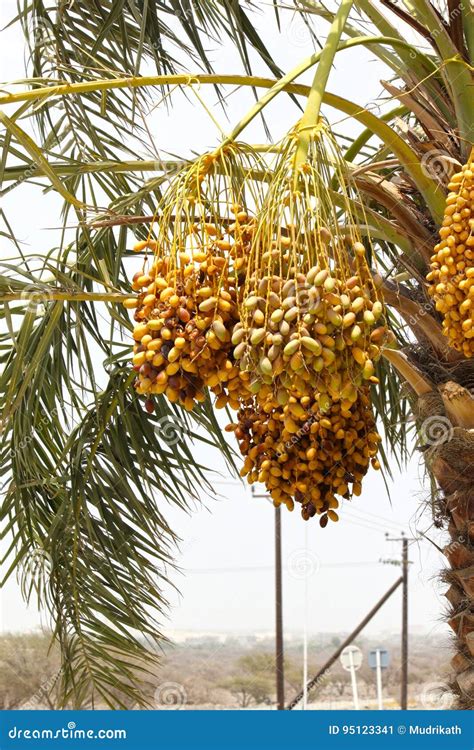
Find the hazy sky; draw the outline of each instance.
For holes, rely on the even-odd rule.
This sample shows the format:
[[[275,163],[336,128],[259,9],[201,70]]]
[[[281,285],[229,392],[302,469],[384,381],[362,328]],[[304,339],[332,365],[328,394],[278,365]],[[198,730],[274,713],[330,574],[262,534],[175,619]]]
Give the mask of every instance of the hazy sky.
[[[303,569],[307,568],[309,632],[350,630],[398,576],[400,570],[379,560],[399,557],[401,545],[385,541],[385,531],[396,537],[403,530],[414,537],[429,528],[428,535],[441,545],[439,533],[432,529],[429,513],[422,517],[420,510],[429,493],[422,483],[423,466],[417,453],[406,471],[390,482],[392,499],[388,498],[380,473],[371,471],[364,481],[362,496],[343,508],[341,522],[320,530],[317,523],[304,524],[298,512],[283,511],[284,617],[287,631],[301,632],[305,608]],[[166,516],[183,541],[178,561],[184,571],[174,578],[182,594],[168,592],[172,605],[165,628],[172,634],[178,631],[271,631],[274,625],[273,530],[273,508],[266,500],[251,498],[248,488],[229,477],[223,469],[222,484],[215,484],[221,496],[218,501],[204,498],[189,516],[171,506]],[[176,94],[171,112],[160,106],[150,117],[148,122],[157,148],[187,155],[190,149],[203,150],[218,143],[219,132],[192,93]],[[422,539],[411,544],[409,615],[411,627],[432,632],[445,627],[440,622],[444,602],[436,575],[444,560],[431,543]],[[24,244],[42,251],[58,242],[59,230],[44,231],[61,223],[56,215],[59,203],[51,192],[39,201],[39,190],[25,186],[5,198],[3,206]],[[381,64],[359,49],[342,52],[331,75],[329,90],[363,104],[373,101],[381,91],[379,80],[388,75]],[[275,24],[263,2],[260,29],[265,29],[267,42],[281,68],[288,69],[313,52],[307,29],[288,12],[282,36],[277,38]],[[40,622],[37,612],[22,605],[17,585],[11,580],[2,593],[0,627],[4,630],[28,630]],[[3,81],[24,77],[22,40],[15,30],[2,31],[0,47],[0,76]],[[289,98],[282,96],[269,107],[267,117],[274,139],[282,135],[299,116]],[[399,630],[401,614],[401,592],[397,592],[365,631],[375,633]],[[220,108],[213,110],[223,129],[228,131],[253,102],[251,92],[232,93],[228,101],[228,122]],[[215,68],[223,72],[241,72],[240,64],[228,45],[214,54]],[[1,0],[0,27],[4,26],[16,12],[16,0]],[[247,141],[261,143],[265,139],[260,122],[254,122],[245,134]],[[338,113],[327,110],[338,132],[354,132]],[[211,87],[201,87],[197,93],[213,109],[216,97]],[[219,456],[198,450],[197,457],[207,465],[217,466]],[[8,252],[0,239],[2,258]],[[28,223],[23,219],[28,204]],[[311,75],[301,79],[310,82]],[[327,28],[321,25],[322,36]]]

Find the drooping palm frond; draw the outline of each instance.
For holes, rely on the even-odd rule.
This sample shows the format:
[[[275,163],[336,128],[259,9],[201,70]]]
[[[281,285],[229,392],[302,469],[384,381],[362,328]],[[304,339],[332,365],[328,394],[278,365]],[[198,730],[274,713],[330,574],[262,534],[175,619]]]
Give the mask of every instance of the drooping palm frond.
[[[192,2],[151,0],[145,4],[132,0],[107,1],[100,4],[88,0],[79,6],[65,4],[59,9],[53,4],[39,0],[29,3],[19,0],[17,20],[20,20],[29,44],[34,77],[44,78],[53,70],[78,76],[93,68],[106,70],[112,67],[132,75],[139,75],[143,67],[150,61],[159,72],[171,73],[185,66],[189,70],[194,64],[210,72],[212,68],[212,57],[206,47],[229,42],[235,46],[247,71],[251,73],[250,50],[254,50],[275,75],[280,72],[251,19],[251,14],[259,10],[255,2],[238,3],[227,0],[206,0],[202,2]]]
[[[89,81],[105,78],[138,77],[153,71],[160,73],[212,71],[212,49],[220,46],[223,39],[234,46],[246,72],[250,74],[255,56],[261,59],[271,72],[278,76],[281,71],[272,58],[256,28],[254,21],[259,15],[258,5],[252,2],[238,3],[227,0],[207,0],[203,2],[164,2],[153,0],[144,4],[134,0],[100,3],[63,4],[59,7],[44,0],[18,0],[18,13],[7,25],[21,25],[28,45],[27,72],[34,87]],[[110,170],[106,173],[92,168],[86,173],[73,167],[86,163],[132,161],[139,154],[151,162],[157,172],[166,167],[166,163],[148,131],[146,121],[153,106],[169,97],[171,89],[164,85],[157,89],[93,91],[59,101],[44,97],[33,107],[9,113],[13,126],[20,126],[30,134],[37,129],[34,141],[47,160],[59,161],[73,170],[64,182],[86,205],[103,207],[116,196],[139,186],[130,172]],[[26,167],[20,174],[21,181],[34,181],[39,171],[37,160],[20,148],[8,148],[9,158],[1,164],[0,178],[6,168],[21,169],[23,161]]]
[[[177,540],[165,517],[168,503],[186,510],[197,497],[195,487],[212,496],[212,477],[194,455],[194,445],[221,450],[231,465],[233,459],[209,402],[191,416],[158,397],[154,415],[148,414],[134,392],[130,376],[131,324],[119,301],[130,292],[123,259],[126,249],[125,230],[116,239],[112,228],[95,231],[80,227],[76,244],[45,256],[24,256],[24,266],[4,261],[0,278],[1,313],[7,329],[2,335],[0,393],[1,422],[0,449],[6,494],[2,509],[2,527],[12,540],[5,562],[5,578],[19,568],[25,572],[24,591],[30,596],[37,592],[40,604],[50,614],[63,656],[63,701],[79,706],[92,698],[108,705],[126,707],[141,700],[137,684],[155,655],[160,633],[159,620],[167,607],[163,589],[168,582]],[[38,558],[47,568],[39,571],[30,561]]]
[[[28,73],[37,85],[53,85],[59,82],[75,82],[109,77],[140,76],[150,71],[167,74],[185,70],[191,73],[201,70],[212,72],[213,68],[211,48],[220,46],[224,38],[236,49],[245,71],[250,74],[252,70],[251,58],[256,54],[274,75],[279,76],[281,72],[256,29],[251,17],[258,13],[258,4],[233,2],[229,0],[207,0],[203,2],[164,2],[153,0],[144,4],[135,0],[111,0],[98,4],[90,0],[79,5],[62,4],[60,8],[43,0],[18,0],[18,15],[10,23],[21,23],[29,49]],[[94,92],[64,101],[61,123],[70,132],[69,153],[73,157],[87,158],[88,150],[105,158],[113,158],[110,128],[112,123],[119,138],[121,131],[143,133],[143,119],[147,116],[150,100],[143,90],[136,92],[123,90],[109,92],[105,97]],[[43,139],[50,128],[60,128],[54,104],[46,99],[34,112]],[[167,96],[167,89],[163,87],[159,97]]]
[[[1,314],[8,330],[2,337],[3,372],[0,383],[0,406],[2,417],[1,454],[6,494],[2,507],[2,532],[11,540],[5,561],[5,577],[22,570],[22,589],[29,599],[36,593],[41,607],[50,614],[55,637],[62,647],[62,704],[80,706],[91,700],[114,707],[127,707],[142,700],[139,686],[156,655],[161,636],[160,625],[167,605],[164,589],[169,583],[177,539],[166,520],[167,503],[186,509],[196,497],[196,488],[213,495],[210,475],[194,456],[194,445],[220,450],[230,464],[233,458],[209,401],[191,415],[169,406],[164,397],[156,399],[155,414],[149,415],[137,398],[130,378],[131,324],[119,301],[130,294],[127,227],[94,229],[85,224],[81,210],[74,244],[66,240],[68,229],[61,234],[61,245],[45,254],[25,253],[5,217],[6,233],[15,244],[11,262],[4,260],[0,282]],[[46,175],[50,158],[67,169],[59,179],[53,169],[49,179],[58,192],[78,196],[100,213],[101,208],[128,199],[136,213],[153,212],[160,197],[160,177],[145,191],[140,176],[124,165],[133,154],[133,146],[123,146],[126,118],[118,126],[116,139],[106,124],[121,120],[115,111],[108,109],[100,128],[66,106],[48,111],[49,132],[38,150],[30,144],[26,132],[35,113],[22,108],[12,115],[2,136],[1,178],[8,177],[8,169],[18,170],[6,183],[6,191],[19,190],[26,180],[43,187],[36,177]],[[118,171],[83,171],[84,157],[94,166],[98,157],[121,166]],[[166,165],[159,162],[153,168],[167,179]],[[75,223],[73,216],[65,207],[63,224]]]

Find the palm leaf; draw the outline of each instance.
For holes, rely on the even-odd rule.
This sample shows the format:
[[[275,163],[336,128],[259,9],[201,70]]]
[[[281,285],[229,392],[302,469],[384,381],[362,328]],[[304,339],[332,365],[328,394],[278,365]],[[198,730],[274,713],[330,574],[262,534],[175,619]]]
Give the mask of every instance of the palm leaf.
[[[220,431],[207,406],[192,420],[169,405],[164,398],[157,399],[156,412],[152,417],[145,412],[130,383],[128,358],[108,364],[109,376],[104,388],[96,384],[101,374],[84,355],[87,345],[85,330],[96,322],[83,304],[48,303],[46,312],[39,320],[33,311],[25,315],[16,336],[16,346],[2,353],[5,367],[0,386],[3,430],[1,438],[2,464],[10,479],[1,517],[15,533],[16,543],[11,550],[17,566],[39,548],[52,564],[46,592],[39,592],[41,605],[49,610],[63,651],[64,700],[80,704],[86,694],[111,706],[141,700],[137,680],[152,658],[161,635],[157,619],[167,606],[162,586],[167,582],[177,539],[166,521],[165,503],[173,503],[186,510],[197,485],[212,495],[205,468],[196,462],[191,442],[202,442],[211,447],[217,443],[211,436]],[[87,393],[77,378],[80,370],[88,377]],[[176,428],[178,438],[170,440],[169,430]],[[131,670],[130,659],[137,667]]]

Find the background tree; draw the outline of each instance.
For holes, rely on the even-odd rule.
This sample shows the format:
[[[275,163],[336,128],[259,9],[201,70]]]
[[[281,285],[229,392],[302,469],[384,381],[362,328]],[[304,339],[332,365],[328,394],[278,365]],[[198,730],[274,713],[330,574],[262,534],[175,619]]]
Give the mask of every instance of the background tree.
[[[273,681],[270,676],[243,674],[237,674],[222,681],[221,686],[230,692],[235,698],[241,708],[247,708],[253,703],[257,705],[264,703],[271,703],[270,697],[273,689]]]
[[[242,708],[249,707],[253,701],[256,705],[271,702],[275,687],[274,683],[275,661],[274,655],[268,652],[253,652],[238,658],[236,674],[222,682],[222,686],[231,692],[236,698]]]
[[[2,710],[47,708],[56,709],[60,703],[59,690],[60,683],[61,661],[59,650],[56,644],[50,651],[51,634],[36,633],[21,635],[7,635],[0,638],[0,668],[2,677],[0,683],[0,697]]]
[[[146,641],[160,638],[159,613],[166,604],[154,572],[169,578],[175,538],[153,496],[158,493],[185,509],[195,481],[206,482],[204,468],[196,465],[187,441],[164,442],[162,426],[183,419],[186,431],[219,447],[232,462],[209,401],[190,417],[160,398],[155,416],[145,414],[133,390],[129,367],[128,318],[118,303],[131,293],[125,265],[128,226],[142,239],[147,235],[143,217],[153,213],[170,176],[166,168],[143,185],[143,173],[156,170],[156,158],[135,160],[135,146],[146,139],[144,107],[151,91],[159,91],[172,102],[172,86],[187,85],[190,71],[205,86],[244,86],[269,90],[231,133],[235,139],[275,96],[309,97],[310,105],[321,101],[355,120],[364,128],[351,143],[342,142],[347,169],[361,194],[354,206],[361,231],[371,235],[398,349],[387,350],[379,368],[380,386],[372,396],[386,439],[385,468],[390,471],[389,451],[402,462],[408,454],[408,415],[417,418],[426,465],[433,478],[434,524],[446,527],[452,541],[447,545],[449,621],[456,638],[453,687],[460,707],[471,707],[474,694],[472,572],[473,563],[473,361],[451,347],[425,281],[443,215],[449,177],[468,159],[473,140],[472,74],[474,31],[471,10],[461,1],[433,4],[426,0],[395,3],[361,0],[341,3],[343,23],[327,42],[324,66],[319,52],[282,76],[256,32],[246,3],[195,2],[185,11],[175,3],[148,2],[144,12],[134,2],[49,6],[38,0],[20,5],[19,17],[30,47],[28,91],[1,95],[2,149],[0,176],[8,191],[27,181],[47,185],[64,198],[63,222],[78,227],[71,243],[64,229],[59,246],[43,256],[26,255],[3,212],[3,236],[12,243],[12,259],[3,262],[0,292],[7,332],[2,335],[2,466],[11,478],[3,507],[4,528],[12,533],[10,573],[35,548],[48,553],[52,564],[45,603],[52,613],[62,656],[62,700],[79,706],[89,691],[108,704],[122,706],[141,697],[129,659],[147,666]],[[332,57],[355,45],[364,45],[392,72],[383,84],[389,101],[398,101],[378,115],[325,89]],[[204,46],[221,36],[236,43],[243,63],[240,75],[213,74]],[[313,31],[318,17],[332,22],[333,10],[308,2],[295,4]],[[251,77],[249,46],[256,50],[274,78]],[[303,71],[318,66],[312,88],[294,82]],[[94,366],[99,356],[105,364],[103,374]],[[334,183],[334,203],[338,205],[340,185]],[[400,399],[400,380],[409,384]],[[123,700],[115,693],[121,683]]]

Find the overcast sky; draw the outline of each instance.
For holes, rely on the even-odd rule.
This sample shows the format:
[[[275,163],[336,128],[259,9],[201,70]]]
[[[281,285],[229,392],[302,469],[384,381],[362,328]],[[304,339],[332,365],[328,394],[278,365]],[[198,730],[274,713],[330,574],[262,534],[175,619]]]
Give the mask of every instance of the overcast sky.
[[[423,465],[417,453],[404,473],[390,482],[391,502],[379,473],[371,471],[364,481],[362,496],[343,508],[340,522],[321,530],[317,523],[304,524],[298,512],[290,514],[283,508],[284,618],[288,632],[301,633],[304,614],[304,572],[307,568],[309,632],[350,630],[398,576],[400,570],[379,560],[400,557],[400,544],[385,540],[385,532],[398,537],[402,531],[414,537],[429,529],[428,535],[441,545],[439,533],[432,529],[430,515],[420,513],[429,491],[423,487]],[[273,508],[267,500],[252,498],[248,489],[223,472],[219,501],[203,497],[190,516],[170,506],[167,519],[184,540],[178,561],[183,570],[175,579],[182,594],[169,593],[172,605],[165,628],[172,636],[186,631],[251,632],[271,631],[274,625]],[[148,121],[157,148],[186,155],[190,149],[203,150],[217,144],[219,131],[194,96],[177,93],[170,112],[159,106]],[[409,615],[411,629],[445,632],[440,621],[444,602],[436,575],[444,560],[432,544],[422,538],[411,544]],[[24,186],[5,198],[4,207],[23,243],[41,251],[59,243],[59,230],[44,230],[60,224],[57,212],[60,204],[51,192],[39,201],[39,190]],[[331,75],[329,90],[363,104],[374,101],[381,91],[380,79],[388,75],[381,64],[360,49],[342,52]],[[263,2],[259,29],[265,29],[267,43],[280,66],[287,70],[314,50],[305,27],[288,13],[281,38]],[[38,613],[23,606],[17,585],[12,580],[2,592],[0,625],[3,630],[29,630],[39,623]],[[3,81],[18,79],[24,76],[24,59],[21,38],[16,30],[5,30],[0,39],[0,76]],[[275,141],[294,123],[299,114],[287,96],[281,96],[269,108],[267,118]],[[398,631],[401,617],[401,594],[399,590],[368,627],[366,632]],[[228,121],[219,107],[213,110],[223,129],[229,131],[252,104],[251,92],[232,93],[228,101]],[[228,44],[214,54],[215,68],[223,72],[241,72],[240,64]],[[15,0],[1,0],[0,24],[3,28],[17,10]],[[260,122],[254,122],[244,136],[249,142],[260,143],[265,139]],[[338,132],[356,132],[339,114],[326,110]],[[216,97],[211,87],[201,87],[198,93],[213,109]],[[214,468],[220,460],[216,454],[197,452],[197,458]],[[0,238],[2,258],[7,253],[4,242]],[[321,37],[327,32],[321,24]],[[28,204],[28,223],[24,220]],[[310,82],[308,74],[301,79]]]

